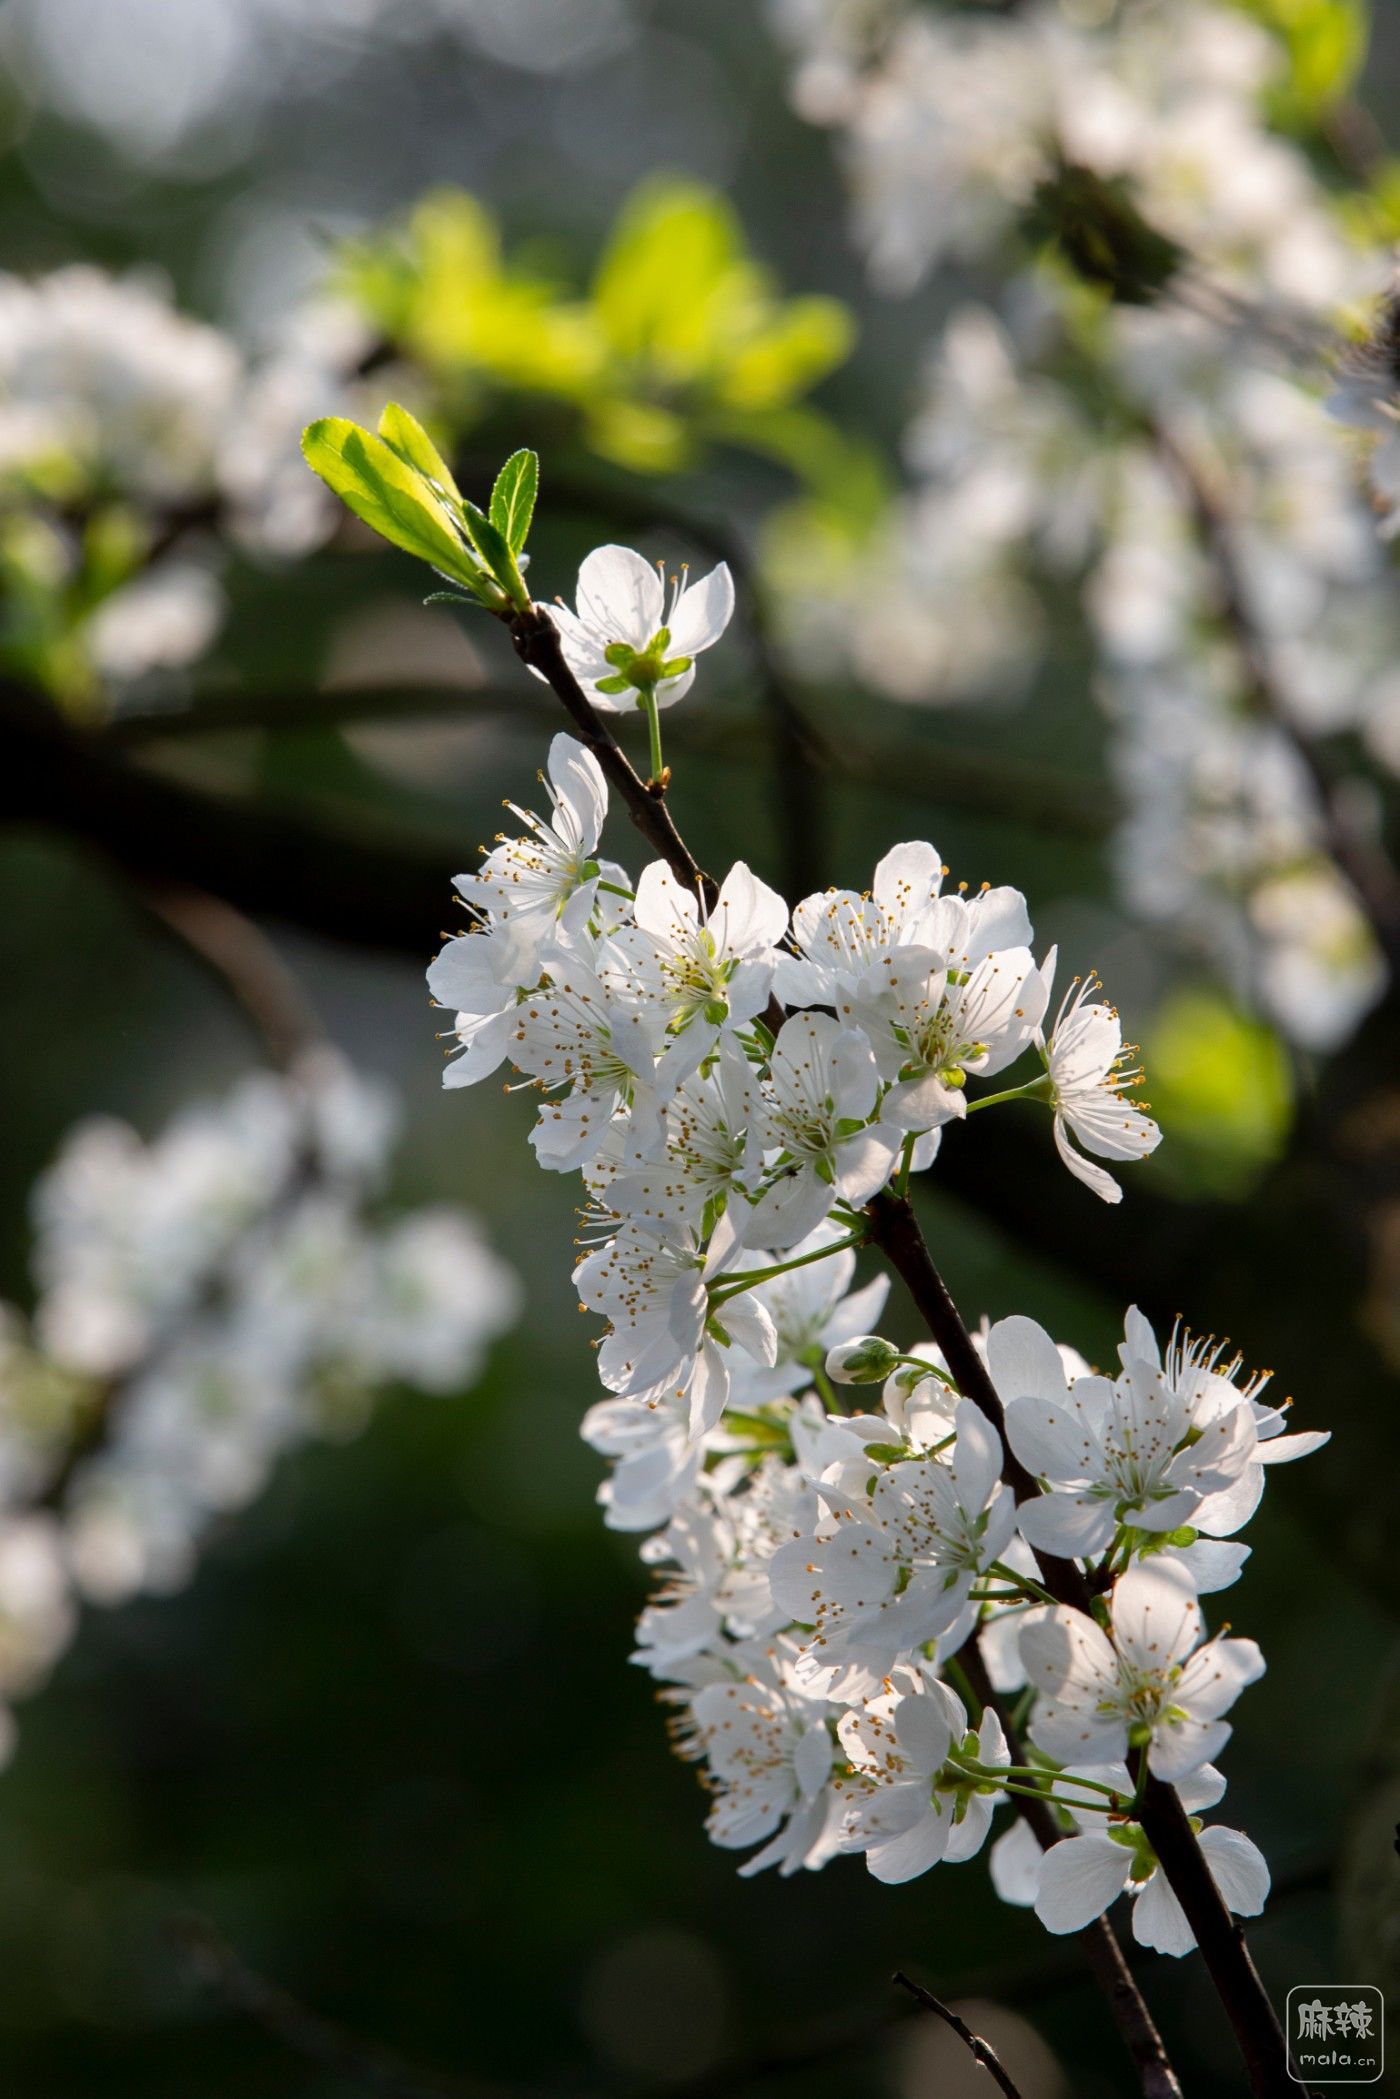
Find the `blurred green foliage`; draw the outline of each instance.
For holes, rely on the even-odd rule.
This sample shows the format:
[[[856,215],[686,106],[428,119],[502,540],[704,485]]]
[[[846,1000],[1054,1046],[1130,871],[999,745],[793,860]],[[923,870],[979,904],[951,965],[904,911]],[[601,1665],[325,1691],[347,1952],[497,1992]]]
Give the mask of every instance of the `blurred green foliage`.
[[[632,194],[607,240],[588,288],[581,293],[506,255],[498,227],[483,202],[458,190],[432,193],[390,234],[353,243],[339,263],[339,280],[392,345],[422,365],[440,389],[438,406],[461,437],[499,400],[540,394],[572,411],[581,444],[596,456],[641,474],[671,474],[693,465],[710,443],[724,442],[777,458],[828,496],[839,486],[851,446],[824,417],[803,402],[809,391],[847,359],[853,343],[853,319],[842,303],[827,297],[784,298],[750,250],[735,212],[721,195],[697,182],[657,178]]]
[[[1272,1027],[1239,1011],[1222,995],[1203,985],[1186,985],[1170,993],[1154,1013],[1142,1051],[1153,1111],[1164,1131],[1160,1168],[1188,1184],[1225,1196],[1241,1196],[1283,1149],[1292,1123],[1293,1091],[1287,1051]]]
[[[1370,31],[1370,10],[1366,0],[1233,0],[1236,5],[1274,32],[1282,43],[1287,62],[1283,75],[1270,94],[1270,115],[1281,127],[1305,131],[1315,128],[1333,106],[1353,89],[1366,57]]]

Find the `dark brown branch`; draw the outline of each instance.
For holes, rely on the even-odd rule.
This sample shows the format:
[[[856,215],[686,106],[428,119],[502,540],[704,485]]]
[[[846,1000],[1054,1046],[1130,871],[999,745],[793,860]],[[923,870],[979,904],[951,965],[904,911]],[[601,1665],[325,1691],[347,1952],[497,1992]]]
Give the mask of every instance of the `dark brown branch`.
[[[1154,2019],[1133,1977],[1116,1932],[1106,1916],[1100,1916],[1075,1935],[1100,1990],[1113,2007],[1116,2022],[1136,2065],[1144,2099],[1182,2099],[1181,2088]],[[995,1691],[977,1640],[964,1647],[959,1658],[977,1697],[999,1719],[1013,1762],[1023,1765],[1027,1758],[1009,1713]],[[1020,1795],[1014,1801],[1019,1815],[1028,1825],[1045,1852],[1063,1835],[1048,1801]]]
[[[924,2008],[942,2020],[967,2048],[981,2068],[987,2070],[993,2081],[1008,2099],[1022,2099],[1020,2091],[988,2042],[974,2033],[954,2010],[899,1970],[892,1975],[893,1983],[907,1992]]]
[[[607,780],[621,795],[631,820],[660,858],[665,860],[679,881],[701,899],[708,911],[719,895],[716,883],[700,867],[682,841],[657,785],[647,786],[587,698],[565,660],[558,634],[546,608],[537,605],[530,616],[517,616],[511,625],[512,640],[523,663],[543,676],[564,705],[582,741],[597,760]]]
[[[545,609],[536,606],[534,619],[516,619],[512,631],[521,659],[541,669],[625,800],[634,822],[650,840],[657,843],[655,812],[664,813],[671,846],[664,857],[712,903],[715,887],[693,861],[665,811],[605,729],[564,662],[557,635]],[[1000,1432],[1004,1425],[1001,1405],[990,1378],[925,1247],[908,1200],[885,1193],[869,1206],[873,1237],[908,1283],[944,1352],[956,1383],[984,1408]],[[1133,2058],[1143,2065],[1145,2099],[1179,2099],[1173,2077],[1151,2017],[1127,1970],[1111,1928],[1105,1927],[1115,1960],[1107,1963],[1101,1939],[1095,1938],[1091,1966],[1108,1999]],[[1012,1457],[1002,1436],[1003,1448],[1019,1498],[1038,1491],[1034,1482]],[[785,1015],[774,1000],[765,1018],[776,1033]],[[1084,1609],[1089,1607],[1088,1589],[1077,1569],[1065,1568],[1081,1585]]]
[[[0,688],[0,822],[39,824],[96,848],[138,881],[194,887],[255,916],[291,920],[311,932],[363,948],[382,946],[428,955],[441,926],[445,877],[454,848],[360,817],[354,826],[316,814],[184,784],[134,763],[96,734],[75,729],[28,689],[10,684]]]
[[[1229,2017],[1248,2070],[1252,2090],[1263,2099],[1287,2099],[1293,2088],[1277,2018],[1250,1956],[1243,1931],[1221,1897],[1174,1789],[1150,1777],[1143,1792],[1138,1818],[1195,1935],[1203,1957]],[[1003,1475],[1020,1501],[1040,1490],[1006,1444],[1003,1409],[992,1380],[927,1249],[909,1202],[886,1191],[868,1206],[873,1236],[906,1284],[959,1389],[983,1411],[1002,1435],[1005,1458]],[[1036,1553],[1042,1581],[1059,1603],[1087,1614],[1092,1612],[1093,1596],[1085,1576],[1075,1563]]]

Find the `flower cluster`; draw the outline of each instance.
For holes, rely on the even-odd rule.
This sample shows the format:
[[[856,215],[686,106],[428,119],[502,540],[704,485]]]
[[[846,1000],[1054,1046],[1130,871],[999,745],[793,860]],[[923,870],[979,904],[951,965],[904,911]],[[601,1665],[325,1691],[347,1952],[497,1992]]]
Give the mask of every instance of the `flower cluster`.
[[[1253,1641],[1206,1635],[1199,1598],[1236,1580],[1249,1549],[1234,1540],[1259,1502],[1266,1464],[1303,1457],[1327,1438],[1291,1433],[1235,1362],[1177,1332],[1163,1351],[1142,1314],[1129,1312],[1117,1375],[1101,1377],[1027,1318],[1007,1318],[976,1338],[1005,1411],[1007,1444],[1041,1489],[1016,1503],[998,1433],[976,1403],[959,1394],[935,1349],[907,1356],[872,1335],[850,1336],[872,1313],[871,1287],[846,1296],[851,1271],[807,1270],[808,1318],[788,1325],[773,1370],[742,1376],[669,1525],[642,1548],[663,1582],[640,1623],[637,1659],[663,1684],[682,1752],[704,1762],[714,1799],[709,1833],[722,1846],[762,1846],[742,1870],[817,1868],[842,1852],[862,1852],[876,1878],[900,1881],[979,1851],[996,1814],[1031,1793],[1050,1802],[1064,1835],[1046,1852],[1028,1824],[1011,1818],[990,1851],[992,1880],[1005,1901],[1032,1905],[1050,1931],[1076,1931],[1131,1889],[1135,1936],[1165,1952],[1185,1953],[1195,1941],[1135,1813],[1146,1773],[1176,1785],[1190,1814],[1221,1799],[1226,1785],[1213,1763],[1231,1735],[1226,1713],[1264,1665]],[[1210,1828],[1200,1844],[1227,1904],[1243,1916],[1262,1909],[1269,1877],[1259,1851],[1238,1831]],[[1095,1592],[1093,1613],[1050,1603],[1040,1583],[1037,1553],[1077,1564]],[[875,1412],[839,1413],[832,1380],[869,1380],[894,1360]],[[1001,1697],[981,1704],[969,1686],[969,1648]],[[1025,1748],[1010,1745],[997,1707],[1013,1701]],[[760,1301],[799,1282],[796,1276],[755,1286]]]
[[[282,338],[252,361],[227,333],[175,311],[164,283],[140,274],[117,278],[88,265],[72,265],[33,280],[0,274],[0,574],[9,604],[0,632],[0,649],[62,691],[79,690],[92,671],[120,686],[153,673],[178,672],[206,652],[222,625],[224,602],[208,532],[217,523],[255,554],[297,555],[329,534],[335,507],[302,469],[297,440],[311,408],[353,397],[352,376],[368,342],[365,326],[345,304],[322,298],[294,313]]]
[[[36,1304],[31,1319],[0,1307],[0,1702],[32,1690],[71,1638],[80,1600],[116,1604],[141,1591],[169,1592],[189,1578],[203,1532],[259,1494],[281,1454],[313,1436],[348,1437],[364,1423],[377,1388],[398,1381],[435,1394],[459,1390],[477,1375],[486,1347],[514,1321],[519,1285],[464,1212],[441,1206],[378,1221],[366,1208],[382,1181],[396,1117],[388,1095],[321,1051],[284,1078],[264,1074],[241,1082],[227,1099],[186,1109],[151,1143],[115,1118],[79,1125],[34,1191]]]
[[[1236,1580],[1248,1549],[1232,1541],[1261,1498],[1266,1463],[1303,1456],[1326,1437],[1292,1435],[1237,1362],[1177,1331],[1163,1350],[1142,1314],[1129,1312],[1117,1374],[1103,1377],[1025,1318],[1005,1319],[978,1338],[988,1390],[964,1392],[931,1345],[909,1354],[876,1333],[888,1281],[856,1282],[856,1261],[882,1203],[934,1160],[945,1126],[1008,1099],[1048,1105],[1065,1164],[1105,1200],[1120,1192],[1099,1160],[1142,1157],[1159,1132],[1127,1095],[1137,1077],[1096,979],[1076,980],[1050,1023],[1055,956],[1037,960],[1025,898],[1010,888],[948,889],[939,855],[921,841],[888,852],[866,893],[832,890],[789,905],[741,863],[699,895],[659,860],[635,878],[601,854],[607,786],[589,750],[560,734],[548,754],[549,816],[527,815],[456,885],[472,919],[429,968],[432,995],[455,1013],[447,1084],[475,1083],[508,1064],[538,1104],[531,1142],[543,1168],[583,1175],[587,1248],[574,1273],[582,1305],[606,1321],[584,1438],[612,1463],[600,1496],[609,1526],[639,1534],[661,1586],[639,1621],[637,1658],[662,1684],[680,1752],[705,1766],[713,1840],[787,1872],[859,1851],[876,1877],[898,1882],[981,1849],[997,1808],[1027,1794],[1049,1804],[1065,1835],[1047,1854],[1017,1826],[997,1842],[993,1876],[1009,1900],[1034,1901],[1051,1930],[1074,1929],[1132,1885],[1139,1937],[1178,1952],[1192,1939],[1135,1814],[1147,1774],[1216,1800],[1229,1707],[1264,1666],[1253,1642],[1206,1634],[1199,1598]],[[580,678],[643,648],[662,613],[658,585],[636,556],[608,548],[586,562],[579,593],[589,632],[560,619],[565,652]],[[1246,1913],[1261,1907],[1268,1874],[1247,1838],[1220,1830],[1205,1851],[1227,1900]],[[1066,1607],[1044,1585],[1049,1564],[1074,1569],[1093,1610]],[[963,1663],[975,1651],[981,1680],[1017,1700],[1014,1739]],[[884,1383],[877,1411],[843,1412],[837,1386]],[[1024,1056],[1039,1067],[1025,1084],[986,1088]]]
[[[1316,786],[1298,742],[1349,732],[1384,771],[1400,765],[1399,623],[1371,504],[1392,508],[1400,392],[1388,305],[1368,349],[1347,359],[1328,416],[1316,346],[1384,286],[1390,265],[1365,229],[1375,215],[1341,211],[1303,143],[1273,123],[1289,78],[1282,43],[1238,8],[1139,0],[1093,15],[1056,0],[987,15],[832,0],[775,0],[774,20],[797,54],[793,95],[804,114],[838,130],[851,180],[857,230],[880,281],[906,289],[949,262],[978,264],[1003,286],[996,305],[958,306],[930,348],[924,394],[905,435],[909,488],[863,557],[842,577],[806,554],[794,565],[793,638],[817,661],[845,656],[861,677],[910,702],[1003,696],[1028,683],[1067,585],[1075,589],[1098,657],[1113,769],[1123,805],[1115,857],[1125,901],[1203,950],[1304,1047],[1327,1050],[1345,1039],[1382,989],[1384,967],[1351,891],[1330,861]],[[1370,433],[1371,493],[1341,422]]]

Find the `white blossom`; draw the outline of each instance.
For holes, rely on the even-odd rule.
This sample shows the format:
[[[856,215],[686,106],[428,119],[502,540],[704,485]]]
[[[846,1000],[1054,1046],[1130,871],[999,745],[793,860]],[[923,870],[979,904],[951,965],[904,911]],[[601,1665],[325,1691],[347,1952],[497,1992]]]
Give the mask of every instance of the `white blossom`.
[[[1029,1614],[1020,1636],[1027,1675],[1039,1694],[1030,1727],[1031,1739],[1050,1756],[1076,1763],[1123,1760],[1130,1745],[1144,1747],[1151,1772],[1173,1784],[1218,1755],[1232,1731],[1222,1717],[1245,1687],[1263,1672],[1264,1662],[1254,1641],[1217,1636],[1205,1641],[1201,1614],[1190,1578],[1169,1563],[1135,1566],[1116,1583],[1111,1600],[1111,1637],[1083,1613],[1064,1607]]]
[[[747,1877],[775,1863],[783,1875],[824,1864],[836,1849],[839,1802],[831,1787],[834,1747],[825,1703],[801,1694],[781,1658],[763,1656],[743,1681],[702,1686],[689,1706],[694,1754],[705,1757],[716,1790],[708,1825],[713,1841],[726,1848],[764,1846],[739,1869]]]
[[[692,584],[684,570],[674,579],[668,606],[665,573],[631,549],[610,544],[589,554],[579,572],[575,612],[561,605],[551,609],[567,663],[593,703],[607,712],[637,706],[644,691],[662,708],[675,704],[694,682],[694,658],[720,639],[732,616],[735,594],[728,566],[722,562],[706,577]]]
[[[975,1732],[960,1700],[948,1687],[925,1671],[902,1665],[893,1671],[884,1694],[844,1713],[836,1731],[855,1772],[855,1783],[843,1788],[847,1800],[842,1833],[843,1848],[862,1851],[872,1876],[893,1885],[923,1874],[941,1861],[964,1861],[977,1853],[987,1834],[999,1788],[996,1781],[971,1774],[948,1762],[951,1753],[992,1768],[1009,1765],[1009,1751],[997,1716],[988,1708]]]
[[[1140,1073],[1129,1066],[1117,1010],[1092,997],[1100,987],[1093,973],[1070,984],[1048,1040],[1041,1043],[1051,1090],[1056,1148],[1072,1174],[1108,1203],[1121,1201],[1121,1190],[1112,1176],[1083,1156],[1069,1141],[1072,1133],[1089,1152],[1113,1159],[1140,1159],[1152,1151],[1160,1140],[1160,1128],[1124,1095],[1139,1082]]]
[[[579,742],[560,733],[551,741],[545,782],[551,807],[547,818],[507,803],[525,830],[525,836],[500,840],[483,860],[479,872],[455,877],[458,893],[494,927],[506,927],[522,936],[522,953],[538,953],[570,906],[573,921],[585,922],[593,906],[601,870],[596,857],[608,804],[606,784],[595,757]]]
[[[1088,1375],[1068,1383],[1058,1350],[1043,1329],[1028,1319],[1012,1318],[994,1325],[987,1341],[987,1360],[1006,1408],[1006,1436],[1015,1455],[1032,1474],[1048,1482],[1050,1491],[1023,1503],[1018,1514],[1022,1534],[1034,1548],[1063,1557],[1089,1557],[1106,1549],[1120,1525],[1163,1534],[1193,1523],[1209,1497],[1229,1490],[1251,1462],[1256,1444],[1255,1420],[1247,1404],[1235,1404],[1209,1415],[1148,1362],[1129,1356],[1117,1381]]]
[[[1016,1518],[1012,1491],[1000,1482],[1002,1455],[998,1434],[973,1402],[963,1399],[955,1407],[955,1441],[945,1459],[918,1458],[880,1468],[869,1496],[849,1497],[829,1472],[814,1482],[832,1514],[824,1533],[783,1546],[772,1571],[774,1593],[799,1623],[813,1628],[806,1650],[814,1663],[825,1665],[852,1659],[887,1669],[898,1655],[945,1635],[966,1637],[974,1615],[968,1599],[976,1581],[988,1571],[1013,1534]]]
[[[787,1020],[777,1037],[770,1063],[769,1086],[759,1106],[759,1132],[765,1151],[776,1154],[765,1189],[742,1228],[746,1242],[784,1249],[807,1237],[825,1218],[838,1198],[854,1206],[871,1197],[888,1177],[903,1137],[901,1131],[869,1126],[878,1093],[878,1067],[866,1036],[829,1015],[798,1013]]]
[[[697,1064],[724,1028],[751,1022],[765,1008],[772,984],[776,946],[787,930],[788,905],[741,862],[726,875],[712,910],[706,910],[701,899],[686,890],[663,861],[645,867],[637,883],[631,923],[618,928],[609,941],[609,956],[621,955],[629,966],[629,986],[641,1000],[654,1001],[663,1013],[668,1034],[687,1036],[688,1054]]]

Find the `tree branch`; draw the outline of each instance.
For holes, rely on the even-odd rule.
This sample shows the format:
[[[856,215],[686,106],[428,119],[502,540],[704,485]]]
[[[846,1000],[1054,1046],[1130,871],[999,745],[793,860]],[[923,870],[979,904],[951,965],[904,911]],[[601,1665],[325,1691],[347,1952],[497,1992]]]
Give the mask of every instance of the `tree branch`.
[[[545,2090],[457,2077],[416,2067],[374,2042],[359,2037],[304,2005],[287,1990],[249,1967],[209,1919],[187,1913],[170,1921],[168,1938],[188,1969],[214,1993],[225,2007],[245,2017],[294,2054],[387,2099],[549,2099]]]
[[[866,786],[891,796],[1093,843],[1108,836],[1118,815],[1114,791],[1063,771],[998,756],[990,760],[950,745],[879,734],[846,742],[838,756],[815,730],[811,761],[835,787]],[[124,710],[108,720],[101,732],[101,743],[130,751],[244,730],[268,732],[344,728],[359,724],[488,720],[515,733],[538,734],[550,704],[545,695],[481,686],[367,684],[333,688],[216,692],[179,709]],[[763,755],[763,739],[752,720],[728,710],[684,712],[666,721],[667,749],[747,767]],[[823,885],[820,876],[794,875],[789,864],[784,892],[797,897]],[[617,716],[613,733],[625,750],[637,733],[638,716]],[[863,699],[865,717],[889,712]]]
[[[138,882],[195,887],[255,916],[291,920],[323,937],[365,946],[430,953],[442,918],[445,865],[453,848],[361,817],[355,825],[184,784],[134,764],[97,734],[78,731],[25,687],[0,685],[0,822],[40,824],[95,847]]]
[[[1400,874],[1384,849],[1357,824],[1346,804],[1344,786],[1317,741],[1298,725],[1277,683],[1266,644],[1254,621],[1226,507],[1205,470],[1162,424],[1153,424],[1153,438],[1162,459],[1183,493],[1215,576],[1220,614],[1235,647],[1245,698],[1253,713],[1276,729],[1294,751],[1305,770],[1315,794],[1325,848],[1358,901],[1394,977],[1400,974]]]
[[[897,1969],[892,1978],[894,1984],[908,1992],[921,2006],[943,2020],[964,2044],[980,2067],[988,2071],[993,2081],[1008,2099],[1022,2099],[1022,2095],[989,2043],[974,2033],[954,2010]]]
[[[885,1192],[868,1207],[873,1239],[889,1253],[892,1263],[906,1279],[945,1354],[954,1382],[988,1414],[1001,1435],[1004,1422],[1000,1400],[923,1242],[909,1202]],[[510,623],[518,652],[543,671],[597,756],[627,802],[630,815],[644,835],[656,842],[655,813],[662,807],[605,729],[566,665],[548,610],[536,605],[530,617],[518,616]],[[1101,1945],[1096,1945],[1090,1962],[1135,2060],[1142,2056],[1145,2035],[1152,2037],[1143,2076],[1146,2099],[1179,2099],[1156,2028],[1109,1930],[1116,1963],[1106,1967]],[[680,878],[690,880],[713,902],[714,884],[700,872],[664,810],[671,846],[666,856]],[[1038,1491],[1035,1482],[1013,1457],[1002,1435],[1007,1474],[1017,1486],[1018,1499]],[[784,1020],[783,1010],[774,999],[765,1018],[775,1033]],[[1078,1578],[1087,1611],[1090,1592],[1077,1569],[1066,1567],[1066,1575]]]
[[[1242,1927],[1231,1915],[1215,1883],[1174,1789],[1149,1777],[1141,1800],[1139,1820],[1191,1927],[1236,2036],[1258,2099],[1289,2099],[1293,2088],[1277,2018],[1250,1956]],[[956,1385],[991,1420],[1002,1438],[1005,1461],[1002,1474],[1020,1502],[1039,1492],[1038,1485],[1006,1445],[1002,1401],[925,1244],[909,1201],[885,1191],[867,1207],[874,1241],[886,1252],[942,1351]],[[1036,1553],[1041,1579],[1059,1604],[1091,1615],[1094,1598],[1084,1575],[1075,1563]]]
[[[708,912],[716,902],[719,887],[700,867],[683,842],[664,803],[662,783],[645,784],[584,693],[565,660],[558,633],[545,607],[536,606],[530,615],[518,615],[511,623],[512,640],[523,663],[543,676],[564,705],[582,741],[597,760],[605,776],[622,797],[631,820],[658,856],[665,860],[682,885],[698,895]]]

